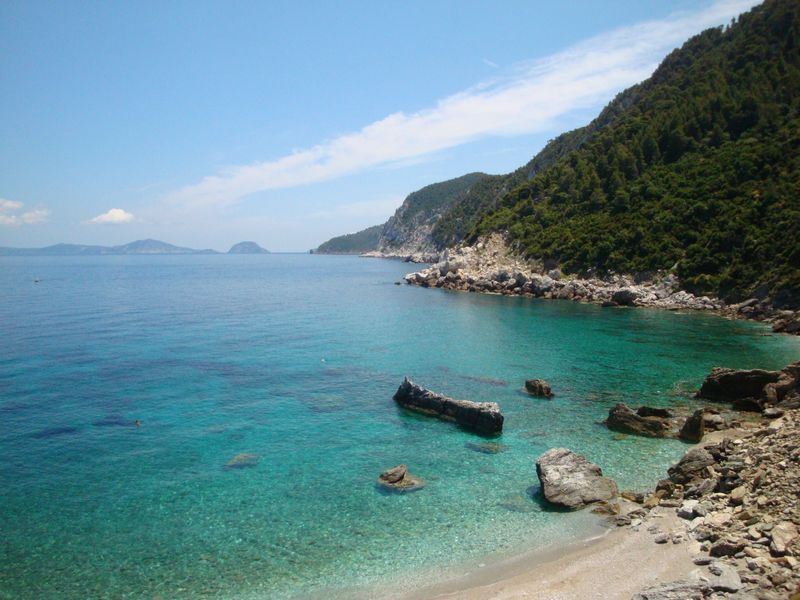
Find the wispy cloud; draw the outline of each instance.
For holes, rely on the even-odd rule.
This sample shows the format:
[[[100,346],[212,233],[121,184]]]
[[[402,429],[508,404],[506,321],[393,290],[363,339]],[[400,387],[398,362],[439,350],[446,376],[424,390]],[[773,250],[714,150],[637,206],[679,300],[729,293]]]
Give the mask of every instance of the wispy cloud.
[[[483,58],[482,61],[484,64],[490,67],[495,69],[499,69],[500,65],[495,62],[490,60],[486,58]]]
[[[401,205],[404,199],[402,196],[394,196],[394,195],[371,201],[357,202],[336,206],[328,210],[315,211],[307,216],[313,219],[327,220],[344,217],[350,219],[385,220],[394,213],[397,207]]]
[[[300,186],[332,179],[379,166],[410,160],[489,136],[510,136],[531,134],[552,129],[560,118],[574,111],[591,107],[608,100],[618,91],[649,76],[666,53],[692,35],[707,27],[720,25],[756,3],[752,0],[720,0],[700,10],[680,13],[663,20],[646,22],[602,34],[546,58],[518,64],[503,75],[442,99],[435,106],[410,114],[399,112],[367,125],[360,130],[272,160],[229,168],[168,194],[165,199],[170,205],[185,209],[228,204],[256,192]]]
[[[50,216],[50,210],[42,208],[35,209],[17,214],[20,209],[25,205],[22,202],[4,199],[0,198],[0,225],[5,226],[15,226],[35,224],[45,221]]]
[[[93,218],[86,222],[90,224],[122,224],[131,222],[135,220],[135,216],[132,214],[120,208],[113,208],[108,211]]]

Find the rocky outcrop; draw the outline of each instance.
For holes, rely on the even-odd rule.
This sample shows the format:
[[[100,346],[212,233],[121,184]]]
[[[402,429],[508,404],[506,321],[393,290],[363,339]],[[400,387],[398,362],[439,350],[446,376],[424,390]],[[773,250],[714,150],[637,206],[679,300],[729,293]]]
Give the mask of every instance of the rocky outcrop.
[[[600,467],[590,462],[583,456],[564,448],[554,448],[541,455],[536,463],[537,475],[541,484],[544,498],[551,503],[571,509],[578,509],[592,503],[613,500],[618,494],[617,484],[611,479],[603,476]]]
[[[502,432],[504,418],[497,403],[491,402],[476,402],[465,400],[457,400],[433,392],[419,386],[406,377],[392,398],[402,407],[416,412],[437,417],[445,420],[452,421],[463,427],[473,430],[484,435],[496,435]]]
[[[730,402],[740,399],[749,398],[760,398],[764,393],[764,387],[770,383],[776,383],[781,373],[774,371],[767,371],[758,369],[752,370],[737,370],[726,368],[714,368],[706,378],[697,394],[698,398],[717,401]]]
[[[642,505],[635,520],[624,514],[612,518],[619,526],[644,527],[654,535],[654,542],[693,543],[697,553],[693,562],[699,567],[688,580],[655,586],[639,593],[633,598],[695,598],[776,600],[794,597],[800,590],[800,470],[800,409],[785,409],[783,416],[754,423],[748,428],[732,431],[720,442],[690,449],[679,462],[669,469],[670,480],[660,482],[653,493],[640,496],[627,495]],[[668,534],[661,533],[659,523],[665,519],[664,511],[675,511],[683,525]]]
[[[525,381],[525,388],[528,393],[532,395],[547,398],[552,398],[553,394],[550,385],[545,380],[539,379],[530,379]]]
[[[408,473],[407,466],[403,463],[381,473],[378,479],[378,485],[383,489],[394,492],[404,493],[418,490],[425,486],[423,480]]]
[[[609,411],[608,417],[605,422],[608,428],[617,432],[644,436],[649,437],[666,437],[670,432],[670,422],[666,419],[661,417],[641,416],[632,410],[623,403],[619,403],[612,407]]]
[[[717,310],[723,308],[723,302],[706,297],[698,297],[678,289],[678,280],[671,274],[656,276],[644,282],[630,276],[616,275],[603,278],[564,278],[558,269],[547,269],[544,263],[515,256],[499,234],[493,234],[479,240],[474,246],[462,246],[446,250],[441,254],[437,263],[427,269],[405,275],[407,284],[464,291],[571,300],[601,304],[607,306],[651,306],[672,309]]]
[[[780,409],[793,408],[800,408],[800,361],[789,365],[780,371],[752,370],[737,370],[726,368],[714,368],[706,378],[697,394],[698,398],[708,399],[719,402],[730,402],[736,410],[759,412],[774,406]]]
[[[684,424],[679,431],[679,438],[689,442],[696,443],[701,442],[705,434],[705,409],[697,409],[691,416],[687,418]]]

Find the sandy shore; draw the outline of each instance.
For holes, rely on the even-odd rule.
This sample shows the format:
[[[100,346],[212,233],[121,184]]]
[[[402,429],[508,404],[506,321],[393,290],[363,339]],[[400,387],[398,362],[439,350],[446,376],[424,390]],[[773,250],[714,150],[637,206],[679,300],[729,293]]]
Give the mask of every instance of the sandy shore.
[[[398,596],[398,600],[508,600],[516,599],[547,600],[573,600],[578,599],[629,600],[633,594],[653,584],[686,578],[696,567],[691,560],[698,544],[689,540],[679,544],[655,544],[653,534],[646,528],[656,523],[661,531],[670,533],[680,525],[673,509],[656,508],[639,528],[616,528],[604,536],[578,544],[548,557],[536,554],[480,569],[454,580],[421,589],[409,594]]]

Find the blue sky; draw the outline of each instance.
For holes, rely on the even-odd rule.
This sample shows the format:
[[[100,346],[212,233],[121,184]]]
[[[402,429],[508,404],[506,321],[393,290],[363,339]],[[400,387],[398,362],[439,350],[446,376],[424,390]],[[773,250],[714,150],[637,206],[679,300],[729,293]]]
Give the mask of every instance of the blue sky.
[[[508,1],[398,2],[49,2],[4,0],[0,10],[0,246],[40,246],[60,242],[118,244],[147,236],[186,246],[222,249],[247,238],[275,251],[304,251],[331,237],[385,221],[407,194],[425,185],[475,171],[506,173],[527,162],[552,136],[588,122],[617,92],[646,77],[669,51],[706,27],[723,24],[755,3],[751,0],[563,2]]]

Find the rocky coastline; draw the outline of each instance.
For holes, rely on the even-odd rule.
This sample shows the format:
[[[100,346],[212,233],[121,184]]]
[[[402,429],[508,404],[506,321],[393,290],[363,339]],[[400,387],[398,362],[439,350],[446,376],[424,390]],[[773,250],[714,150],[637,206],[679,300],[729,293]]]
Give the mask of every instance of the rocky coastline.
[[[800,361],[778,371],[714,369],[697,394],[698,398],[735,405],[744,397],[751,398],[762,410],[761,421],[739,422],[737,428],[715,432],[711,439],[692,447],[679,462],[668,469],[668,476],[647,493],[626,490],[621,493],[622,502],[606,501],[598,511],[611,513],[612,524],[638,531],[643,528],[653,535],[653,543],[665,545],[690,544],[696,568],[683,579],[652,586],[633,596],[634,600],[706,599],[771,600],[800,598],[800,425]],[[673,512],[676,516],[666,532],[663,525]]]
[[[696,296],[680,288],[679,281],[673,274],[658,274],[643,278],[620,274],[603,277],[578,278],[564,275],[558,268],[547,269],[544,263],[524,259],[514,255],[501,235],[493,234],[480,240],[473,246],[463,246],[446,250],[435,258],[436,263],[425,269],[407,274],[404,278],[406,284],[461,291],[552,299],[561,299],[598,304],[609,307],[620,306],[652,307],[670,310],[694,310],[715,312],[727,317],[761,321],[772,325],[773,331],[800,335],[800,311],[780,310],[773,307],[768,298],[752,298],[737,304],[726,304],[719,299],[706,296]],[[415,258],[402,257],[412,263],[435,257],[421,255]]]

